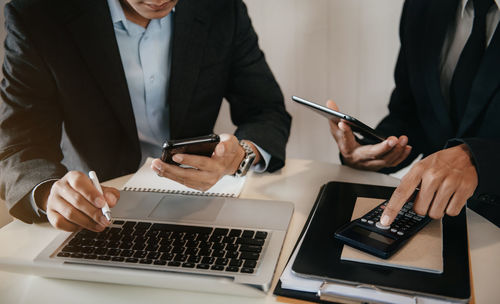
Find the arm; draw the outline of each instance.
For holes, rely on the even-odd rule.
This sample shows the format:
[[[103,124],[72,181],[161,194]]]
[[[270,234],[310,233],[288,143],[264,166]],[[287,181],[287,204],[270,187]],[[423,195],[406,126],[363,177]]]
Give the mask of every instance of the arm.
[[[1,83],[0,92],[3,101],[0,106],[0,169],[1,173],[0,190],[0,195],[5,200],[12,215],[28,223],[40,220],[33,210],[30,204],[30,194],[32,189],[42,181],[63,176],[67,170],[61,163],[63,155],[59,146],[61,136],[62,114],[56,104],[57,96],[57,89],[49,70],[39,55],[27,29],[23,26],[21,16],[10,3],[5,6],[5,14],[7,35],[5,42],[5,55],[3,68],[4,78]]]
[[[235,134],[238,138],[248,140],[254,143],[271,155],[271,159],[267,170],[271,172],[280,168],[284,165],[286,144],[288,139],[291,121],[290,115],[286,112],[281,91],[265,60],[264,55],[259,48],[257,36],[253,28],[245,6],[241,1],[235,1],[236,28],[232,54],[232,60],[228,86],[225,95],[230,104],[232,121],[238,127]]]
[[[103,196],[94,187],[86,175],[76,171],[69,172],[61,163],[63,156],[60,146],[63,120],[63,114],[59,104],[63,101],[58,92],[57,86],[50,69],[46,64],[34,38],[43,38],[29,31],[33,26],[28,26],[33,8],[13,7],[24,2],[8,3],[5,8],[7,35],[5,43],[4,76],[0,89],[3,102],[0,106],[0,187],[0,195],[6,202],[12,215],[28,223],[46,220],[37,214],[31,204],[32,193],[38,206],[47,213],[47,218],[54,227],[66,230],[75,230],[81,227],[100,232],[108,223],[102,215],[101,208],[105,199],[113,207],[116,203],[120,193],[115,189],[105,187]],[[39,184],[48,180],[53,181]],[[37,191],[33,192],[38,184]]]

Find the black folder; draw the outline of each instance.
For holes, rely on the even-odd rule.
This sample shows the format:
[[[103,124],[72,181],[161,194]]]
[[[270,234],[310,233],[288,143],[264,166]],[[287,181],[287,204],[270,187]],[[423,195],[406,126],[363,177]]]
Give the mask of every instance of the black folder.
[[[333,237],[336,230],[350,220],[357,197],[366,197],[388,199],[393,191],[394,187],[388,187],[336,182],[330,182],[321,188],[310,215],[299,239],[304,238],[292,268],[294,272],[302,276],[319,279],[334,283],[347,283],[353,285],[373,286],[379,290],[408,295],[421,296],[456,302],[468,302],[470,295],[469,264],[466,220],[465,209],[456,217],[443,217],[443,256],[444,266],[443,273],[439,274],[340,260],[343,244]],[[281,288],[281,280],[273,292],[278,295],[316,302],[321,302],[316,293],[298,291]]]

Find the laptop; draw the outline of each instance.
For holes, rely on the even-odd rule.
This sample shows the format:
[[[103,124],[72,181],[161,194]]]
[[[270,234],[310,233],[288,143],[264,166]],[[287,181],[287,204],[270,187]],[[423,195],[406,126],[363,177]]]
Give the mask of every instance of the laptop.
[[[113,222],[105,231],[98,233],[86,230],[70,233],[61,233],[42,250],[33,262],[32,273],[48,277],[147,286],[252,296],[264,296],[269,289],[293,211],[293,204],[289,202],[181,195],[147,192],[122,191],[119,204],[112,210]]]

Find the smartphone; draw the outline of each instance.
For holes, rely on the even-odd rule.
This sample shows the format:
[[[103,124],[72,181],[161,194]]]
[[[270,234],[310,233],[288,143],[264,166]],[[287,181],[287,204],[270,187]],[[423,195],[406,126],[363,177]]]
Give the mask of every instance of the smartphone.
[[[341,119],[350,126],[353,132],[358,134],[365,138],[373,140],[376,142],[380,142],[385,141],[386,137],[379,134],[373,129],[355,118],[351,116],[328,108],[315,103],[296,96],[292,96],[292,100],[300,104],[333,121],[337,124]]]
[[[161,160],[166,163],[177,165],[180,165],[172,160],[173,155],[181,153],[184,154],[191,154],[204,156],[211,157],[214,151],[216,146],[220,141],[219,135],[214,134],[204,136],[191,138],[178,140],[166,140],[163,146]]]

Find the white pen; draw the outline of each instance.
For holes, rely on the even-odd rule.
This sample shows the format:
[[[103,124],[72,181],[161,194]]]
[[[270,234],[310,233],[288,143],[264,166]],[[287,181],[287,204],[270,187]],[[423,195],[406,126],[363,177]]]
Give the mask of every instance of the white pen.
[[[90,171],[89,174],[89,176],[92,181],[95,188],[102,194],[103,194],[103,192],[95,171]],[[111,221],[111,212],[109,207],[106,201],[105,200],[105,204],[102,208],[102,212],[108,221]]]

